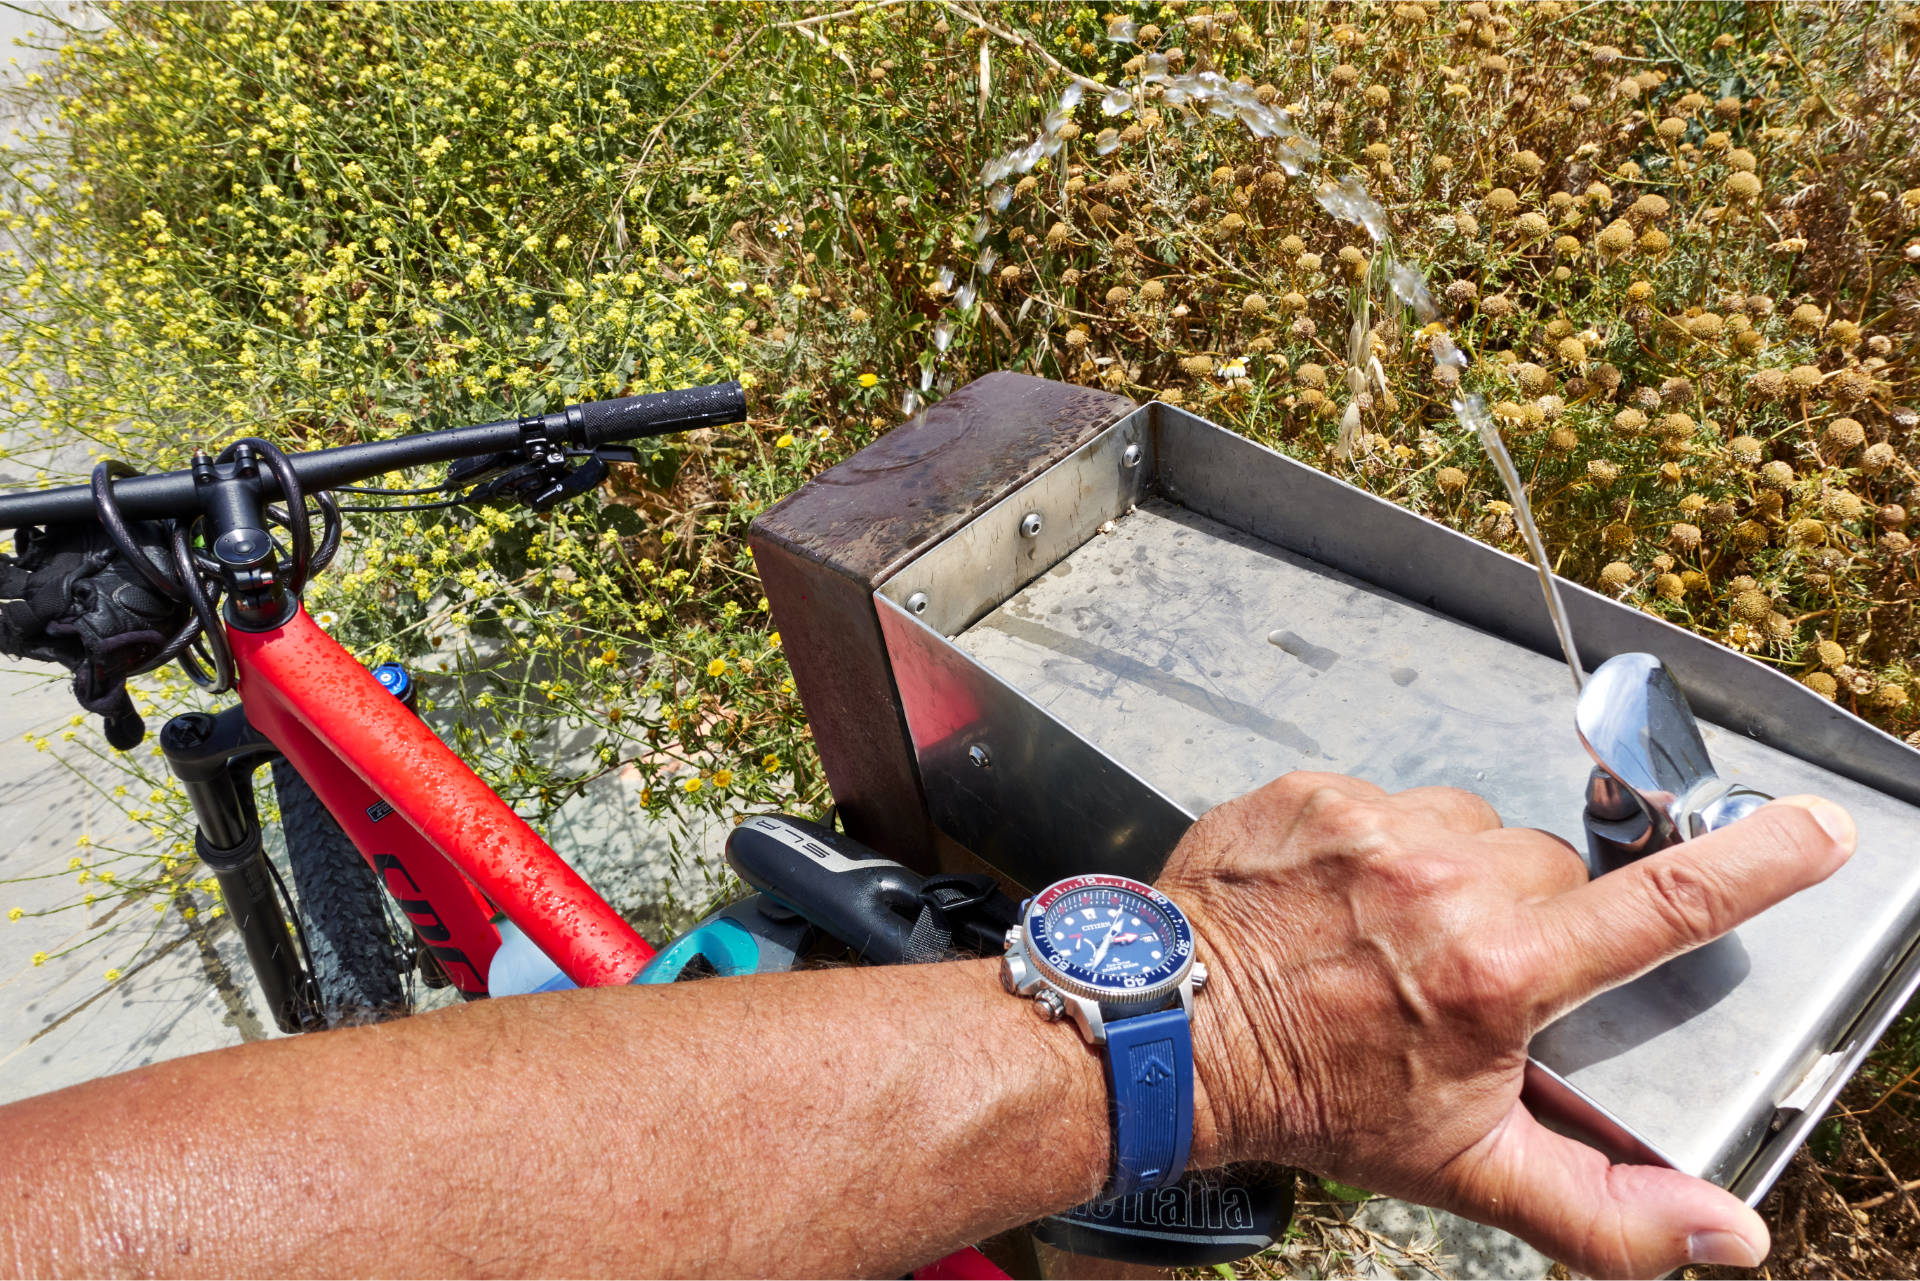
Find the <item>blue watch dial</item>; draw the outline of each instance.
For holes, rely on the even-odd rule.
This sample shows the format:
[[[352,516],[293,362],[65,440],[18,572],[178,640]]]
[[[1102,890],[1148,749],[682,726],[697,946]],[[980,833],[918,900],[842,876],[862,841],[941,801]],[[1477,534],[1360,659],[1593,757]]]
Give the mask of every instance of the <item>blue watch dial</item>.
[[[1029,906],[1027,926],[1034,951],[1046,965],[1065,977],[1118,996],[1160,987],[1179,976],[1192,954],[1192,933],[1183,916],[1164,895],[1141,883],[1113,876],[1087,876],[1061,882],[1043,892]]]

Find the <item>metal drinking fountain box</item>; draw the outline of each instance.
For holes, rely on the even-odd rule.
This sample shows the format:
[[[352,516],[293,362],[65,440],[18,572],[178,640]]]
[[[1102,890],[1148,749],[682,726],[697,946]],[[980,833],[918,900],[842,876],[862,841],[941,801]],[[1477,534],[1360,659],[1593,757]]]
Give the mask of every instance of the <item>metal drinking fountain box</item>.
[[[1294,768],[1348,772],[1392,790],[1442,784],[1483,794],[1511,825],[1544,828],[1587,850],[1589,757],[1575,728],[1575,694],[1529,565],[1176,409],[1013,374],[994,374],[969,385],[820,477],[756,521],[753,546],[834,794],[851,834],[924,871],[977,858],[1026,888],[1085,870],[1152,878],[1194,816]],[[1920,981],[1920,755],[1780,673],[1625,605],[1563,583],[1574,638],[1588,667],[1629,652],[1657,655],[1684,689],[1721,779],[1774,795],[1818,792],[1848,807],[1860,825],[1859,853],[1836,875],[1711,945],[1584,1004],[1535,1038],[1528,1090],[1535,1108],[1619,1158],[1666,1163],[1758,1200]]]

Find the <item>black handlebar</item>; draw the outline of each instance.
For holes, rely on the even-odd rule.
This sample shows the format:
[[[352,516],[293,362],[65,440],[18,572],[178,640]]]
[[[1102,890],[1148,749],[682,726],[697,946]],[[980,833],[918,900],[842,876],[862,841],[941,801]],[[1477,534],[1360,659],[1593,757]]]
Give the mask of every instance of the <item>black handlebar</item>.
[[[746,416],[744,389],[736,380],[723,383],[682,389],[577,406],[584,448],[617,441],[743,421]]]
[[[325,490],[406,468],[511,451],[522,447],[531,431],[544,432],[551,440],[572,448],[589,449],[615,442],[743,421],[747,415],[744,392],[737,380],[724,383],[572,406],[551,414],[416,434],[389,441],[351,445],[288,455],[295,476],[306,492]],[[184,518],[199,510],[192,474],[184,470],[129,477],[114,482],[111,490],[123,516],[132,519]],[[0,495],[0,529],[88,521],[95,518],[95,503],[88,485],[73,485],[30,493]],[[270,471],[262,471],[258,482],[265,501],[281,498],[280,486]]]

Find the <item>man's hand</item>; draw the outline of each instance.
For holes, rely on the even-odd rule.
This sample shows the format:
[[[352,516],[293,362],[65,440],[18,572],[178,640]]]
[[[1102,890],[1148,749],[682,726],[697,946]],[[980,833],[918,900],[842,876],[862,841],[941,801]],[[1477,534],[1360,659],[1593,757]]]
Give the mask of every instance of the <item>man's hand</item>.
[[[1710,940],[1836,870],[1853,851],[1854,825],[1839,807],[1807,797],[1774,802],[1736,825],[1590,882],[1580,858],[1559,839],[1532,829],[1507,829],[1482,799],[1439,787],[1396,794],[1343,776],[1296,773],[1207,813],[1175,851],[1159,883],[1192,918],[1214,981],[1195,1009],[1195,1061],[1222,1158],[1286,1161],[1376,1191],[1439,1206],[1509,1230],[1588,1275],[1656,1275],[1687,1261],[1752,1267],[1766,1255],[1769,1235],[1759,1217],[1728,1192],[1671,1169],[1621,1165],[1542,1126],[1519,1101],[1527,1046],[1534,1032],[1589,997]]]

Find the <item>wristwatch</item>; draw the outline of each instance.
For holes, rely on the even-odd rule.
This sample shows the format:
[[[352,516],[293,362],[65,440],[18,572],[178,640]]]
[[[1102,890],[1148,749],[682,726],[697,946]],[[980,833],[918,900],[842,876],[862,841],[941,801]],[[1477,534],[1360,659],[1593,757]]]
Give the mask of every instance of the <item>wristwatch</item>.
[[[1020,923],[1009,930],[1000,978],[1009,993],[1033,999],[1035,1012],[1050,1021],[1070,1018],[1088,1042],[1105,1050],[1115,1166],[1101,1201],[1172,1185],[1186,1168],[1193,1132],[1193,1070],[1190,1020],[1193,996],[1207,984],[1207,970],[1195,960],[1193,931],[1185,917],[1167,896],[1146,884],[1116,875],[1085,875],[1056,882],[1022,904]]]

